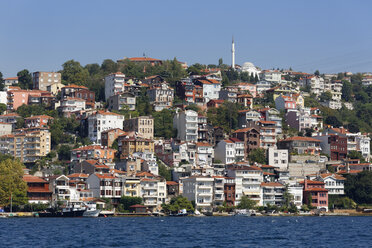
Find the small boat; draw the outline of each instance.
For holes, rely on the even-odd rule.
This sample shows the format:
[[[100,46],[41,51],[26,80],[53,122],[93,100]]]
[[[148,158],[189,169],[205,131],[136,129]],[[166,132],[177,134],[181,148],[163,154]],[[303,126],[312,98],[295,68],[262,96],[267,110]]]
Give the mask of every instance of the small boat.
[[[101,211],[102,210],[100,210],[96,208],[96,204],[94,203],[85,203],[86,209],[84,213],[83,212],[83,217],[98,217]]]
[[[86,210],[86,208],[81,206],[80,203],[70,203],[70,205],[65,206],[65,207],[60,210],[59,210],[52,208],[49,209],[45,211],[38,212],[38,216],[41,217],[82,217],[84,213]]]
[[[187,210],[186,209],[183,209],[179,210],[177,214],[170,214],[169,216],[175,217],[179,217],[188,216]]]

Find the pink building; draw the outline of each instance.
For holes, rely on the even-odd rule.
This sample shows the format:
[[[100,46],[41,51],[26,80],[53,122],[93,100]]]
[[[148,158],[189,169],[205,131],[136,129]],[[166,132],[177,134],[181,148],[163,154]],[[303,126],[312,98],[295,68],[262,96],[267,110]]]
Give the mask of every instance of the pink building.
[[[40,103],[42,97],[48,97],[48,96],[52,97],[51,93],[47,91],[35,90],[11,90],[7,92],[8,108],[8,110],[16,110],[16,109],[24,104],[26,105],[35,104],[41,104],[41,101]]]
[[[303,195],[304,203],[308,205],[311,198],[311,202],[310,204],[318,209],[328,211],[328,191],[325,187],[325,183],[320,181],[314,181],[305,179],[302,183],[301,181],[300,184],[304,185],[303,191]]]

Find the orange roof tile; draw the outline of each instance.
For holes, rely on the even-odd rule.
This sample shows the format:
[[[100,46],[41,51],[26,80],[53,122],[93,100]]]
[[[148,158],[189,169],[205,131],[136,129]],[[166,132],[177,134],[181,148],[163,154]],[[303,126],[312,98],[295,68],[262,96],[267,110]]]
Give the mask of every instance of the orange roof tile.
[[[36,184],[36,182],[39,183],[46,183],[48,182],[43,179],[39,177],[31,175],[25,174],[27,175],[23,175],[23,181],[31,183],[35,182]]]
[[[322,141],[313,138],[307,137],[296,136],[294,137],[290,137],[279,141],[285,141],[283,142],[292,141],[301,141],[316,142],[320,142]]]

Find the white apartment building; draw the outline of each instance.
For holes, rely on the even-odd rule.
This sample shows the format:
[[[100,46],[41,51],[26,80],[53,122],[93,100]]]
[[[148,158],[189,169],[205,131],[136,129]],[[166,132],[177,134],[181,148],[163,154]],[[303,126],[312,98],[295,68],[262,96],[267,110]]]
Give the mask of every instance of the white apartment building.
[[[61,100],[60,105],[58,108],[61,113],[66,117],[66,116],[70,116],[70,114],[74,112],[79,111],[86,109],[86,100],[80,98],[76,98],[68,97]]]
[[[256,90],[258,95],[260,95],[264,93],[271,88],[272,83],[267,81],[261,80],[256,83]]]
[[[162,84],[155,85],[150,88],[147,92],[147,94],[149,98],[150,103],[154,106],[154,110],[157,111],[161,111],[161,110],[170,108],[172,105],[174,97],[174,89],[172,89],[169,85],[165,83],[160,83]]]
[[[225,199],[224,194],[224,190],[225,178],[222,176],[214,176],[214,181],[213,194],[214,192],[213,199],[213,206],[215,207],[222,206],[224,202]]]
[[[215,148],[215,160],[219,160],[224,164],[232,164],[236,162],[236,155],[235,144],[233,141],[229,140],[223,140],[219,142]]]
[[[209,143],[203,142],[198,142],[196,145],[196,165],[200,166],[201,167],[208,167],[212,165],[212,163],[214,155],[214,151],[213,147]]]
[[[292,195],[293,196],[293,200],[292,201],[296,206],[300,210],[303,202],[303,186],[298,184],[293,184],[293,183],[288,186],[288,193]]]
[[[177,130],[177,138],[183,141],[190,141],[197,142],[198,134],[198,114],[196,111],[190,110],[186,110],[181,112],[177,112],[173,120],[173,125]]]
[[[187,198],[191,201],[195,201],[195,208],[202,211],[212,211],[213,207],[214,180],[216,179],[211,177],[197,176],[192,176],[187,178],[182,179],[183,191],[183,196]]]
[[[357,146],[357,150],[361,152],[363,157],[368,160],[369,160],[370,154],[370,137],[366,136],[368,135],[363,135],[361,134],[356,137]]]
[[[318,95],[319,95],[324,92],[324,80],[322,77],[316,76],[310,76],[300,80],[300,85],[304,87],[306,86],[310,86],[310,92],[315,94]]]
[[[152,210],[160,210],[162,204],[165,203],[167,195],[166,194],[166,181],[163,179],[158,179],[142,178],[141,181],[141,193],[140,195],[143,199],[144,204],[143,205],[151,209]]]
[[[283,204],[283,194],[285,190],[285,186],[283,184],[276,182],[264,182],[262,183],[261,184],[261,201],[263,206],[271,205],[275,205],[280,206]]]
[[[263,181],[263,173],[262,169],[256,166],[233,165],[227,168],[227,176],[235,178],[235,188],[236,198],[235,203],[237,206],[240,202],[241,197],[245,195],[252,199],[256,201],[258,205],[262,205],[261,192],[261,184]]]
[[[101,142],[101,132],[104,131],[117,128],[122,129],[123,129],[123,126],[124,116],[114,113],[110,112],[98,111],[96,113],[92,115],[87,118],[88,124],[88,136],[91,141],[95,143],[100,144]]]
[[[7,135],[7,134],[11,134],[12,132],[12,128],[13,124],[11,123],[0,122],[0,136]]]
[[[325,188],[328,189],[328,194],[331,195],[343,195],[345,194],[344,189],[345,178],[337,174],[320,174],[320,175],[317,179],[325,183]]]
[[[111,96],[124,92],[125,75],[123,73],[119,72],[115,73],[113,73],[105,77],[105,100],[107,101]]]
[[[86,182],[87,182],[89,188],[93,193],[93,197],[100,198],[109,198],[113,200],[113,202],[118,202],[123,194],[123,187],[125,179],[120,177],[117,177],[111,174],[105,173],[94,173],[89,176]]]
[[[263,70],[261,73],[261,80],[262,80],[274,83],[281,83],[282,79],[282,73],[278,70]]]
[[[288,168],[289,157],[288,150],[286,149],[278,149],[275,147],[270,147],[267,152],[268,154],[268,161],[269,165],[279,168],[281,170],[287,170]]]

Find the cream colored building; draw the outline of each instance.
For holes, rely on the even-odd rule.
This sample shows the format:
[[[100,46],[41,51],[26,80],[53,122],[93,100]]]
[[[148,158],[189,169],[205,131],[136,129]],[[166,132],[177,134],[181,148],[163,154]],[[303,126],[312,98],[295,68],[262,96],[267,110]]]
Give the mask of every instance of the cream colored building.
[[[47,129],[42,131],[34,131],[18,134],[13,134],[5,135],[0,137],[0,152],[4,154],[9,154],[16,158],[20,158],[21,162],[27,163],[30,162],[34,162],[42,157],[44,157],[50,152],[51,146],[51,134]]]
[[[55,72],[43,72],[37,71],[39,72],[34,72],[32,73],[33,89],[44,90],[42,91],[47,91],[47,87],[54,84],[61,84],[61,73]]]
[[[123,194],[124,196],[137,197],[142,197],[140,196],[141,190],[141,183],[140,178],[132,177],[126,177],[123,189]]]
[[[61,83],[55,83],[53,84],[52,84],[46,87],[46,90],[53,94],[53,95],[57,95],[65,85]]]
[[[137,134],[143,138],[148,139],[153,139],[154,137],[154,121],[153,117],[149,116],[142,116],[130,119],[124,121],[123,128],[124,131],[128,132],[132,131],[137,132]]]

